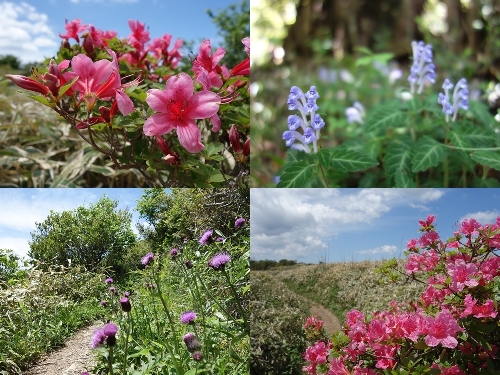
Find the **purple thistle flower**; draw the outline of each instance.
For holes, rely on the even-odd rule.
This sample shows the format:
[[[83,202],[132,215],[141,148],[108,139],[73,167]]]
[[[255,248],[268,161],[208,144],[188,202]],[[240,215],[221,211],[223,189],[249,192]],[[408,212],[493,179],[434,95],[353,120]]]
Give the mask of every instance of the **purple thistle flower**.
[[[116,292],[115,286],[114,288],[113,286],[109,288],[109,291],[113,293],[117,293]]]
[[[115,323],[111,322],[106,324],[105,324],[101,330],[106,337],[106,343],[108,346],[112,346],[116,344],[116,336],[118,329],[117,325]]]
[[[122,297],[124,298],[121,298],[120,302],[122,310],[122,311],[126,312],[130,312],[131,310],[131,304],[128,298],[126,297]]]
[[[192,357],[195,361],[199,361],[198,362],[203,360],[203,355],[200,351],[196,351],[192,353]]]
[[[99,347],[99,345],[103,345],[105,343],[106,337],[106,336],[102,330],[103,329],[99,329],[95,331],[91,341],[91,347],[95,349]]]
[[[171,259],[175,259],[176,255],[177,256],[179,252],[176,248],[174,248],[170,251],[170,255]]]
[[[129,297],[130,296],[130,292],[126,291],[124,293],[124,297]]]
[[[105,283],[106,284],[108,284],[113,283],[113,279],[111,278],[106,278]]]
[[[183,336],[183,340],[189,352],[193,353],[195,351],[201,348],[201,344],[200,343],[197,339],[194,333],[190,332]]]
[[[194,266],[193,265],[191,260],[188,260],[184,262],[184,263],[186,267],[186,268],[190,269]]]
[[[218,237],[216,240],[216,242],[223,242],[224,240],[224,238],[222,237]]]
[[[216,270],[220,270],[224,269],[225,266],[231,259],[230,255],[225,253],[218,253],[209,260],[208,265],[209,266]]]
[[[102,307],[106,307],[107,306],[107,302],[103,300],[103,301],[100,302],[100,304]]]
[[[154,254],[151,252],[142,257],[141,262],[144,266],[148,265],[153,258],[154,258]]]
[[[181,323],[186,324],[193,324],[196,319],[197,316],[195,312],[191,310],[187,311],[185,311],[185,312],[181,314],[180,319]]]
[[[184,243],[187,243],[188,241],[188,239],[186,238],[184,238]]]
[[[246,220],[243,218],[238,218],[235,222],[235,228],[240,228],[244,224]]]
[[[204,232],[199,241],[199,242],[201,245],[205,245],[212,242],[213,238],[212,240],[213,230],[211,229],[209,229]]]

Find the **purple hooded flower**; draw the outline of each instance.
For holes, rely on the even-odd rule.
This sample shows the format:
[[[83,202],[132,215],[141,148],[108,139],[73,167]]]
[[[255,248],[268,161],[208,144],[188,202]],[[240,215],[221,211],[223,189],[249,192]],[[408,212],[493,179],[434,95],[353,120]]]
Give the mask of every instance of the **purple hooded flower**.
[[[191,310],[187,311],[186,311],[180,315],[180,321],[184,324],[193,324],[197,316],[195,312]]]
[[[208,265],[209,266],[216,270],[220,270],[224,269],[225,266],[231,259],[230,255],[225,253],[218,253],[209,260]]]
[[[243,218],[238,218],[235,222],[235,228],[240,228],[244,224],[246,220]]]
[[[146,255],[142,257],[141,262],[145,267],[154,257],[154,255],[151,251],[150,253],[147,253]]]
[[[202,245],[206,245],[206,244],[211,242],[212,240],[213,230],[211,229],[209,229],[204,232],[199,241],[200,244]]]
[[[105,283],[106,284],[108,284],[113,283],[113,279],[111,278],[106,278]]]

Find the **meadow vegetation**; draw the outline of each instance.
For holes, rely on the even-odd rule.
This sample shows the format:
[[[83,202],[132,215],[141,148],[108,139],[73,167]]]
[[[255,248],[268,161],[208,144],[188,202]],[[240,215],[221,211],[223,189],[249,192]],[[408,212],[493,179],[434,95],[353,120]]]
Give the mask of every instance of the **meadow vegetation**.
[[[215,190],[177,189],[167,192],[162,189],[146,190],[138,204],[141,217],[151,224],[141,227],[141,239],[130,233],[130,220],[114,225],[106,221],[128,213],[116,209],[116,203],[103,196],[97,204],[59,213],[52,212],[44,223],[37,223],[37,229],[32,235],[33,245],[29,267],[23,270],[14,267],[12,261],[17,260],[10,250],[2,250],[0,312],[0,374],[20,374],[44,354],[58,347],[79,328],[101,322],[102,328],[95,332],[92,342],[84,344],[94,347],[96,367],[86,370],[93,374],[249,374],[249,223],[249,191],[244,189],[219,189]],[[118,248],[100,253],[97,238],[112,238],[111,229],[129,240],[115,243]],[[88,220],[89,228],[81,233],[75,225],[62,225],[83,216]],[[103,207],[112,209],[103,217]],[[82,257],[83,253],[93,255],[94,259]],[[66,245],[55,248],[55,242]],[[46,262],[51,256],[55,263]]]

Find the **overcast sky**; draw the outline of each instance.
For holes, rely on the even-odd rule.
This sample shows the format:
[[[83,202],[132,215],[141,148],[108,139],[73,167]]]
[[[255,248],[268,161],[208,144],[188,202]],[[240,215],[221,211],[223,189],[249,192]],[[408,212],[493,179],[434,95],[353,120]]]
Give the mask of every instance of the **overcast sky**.
[[[149,27],[151,38],[160,37],[166,33],[173,36],[172,43],[178,38],[196,42],[196,49],[204,38],[212,39],[212,47],[221,47],[222,40],[217,35],[218,31],[215,24],[205,11],[210,8],[215,14],[233,4],[240,4],[239,0],[124,0],[26,0],[22,1],[0,1],[0,55],[14,54],[24,63],[36,61],[43,61],[45,57],[53,57],[62,43],[58,33],[65,34],[65,20],[81,19],[83,24],[91,24],[100,29],[117,31],[119,37],[127,37],[130,32],[128,24],[129,19],[141,21]]]
[[[0,189],[0,232],[0,248],[12,249],[17,255],[24,257],[29,249],[30,233],[36,229],[35,223],[44,221],[48,216],[51,210],[58,212],[75,209],[80,206],[88,206],[92,203],[96,203],[103,195],[107,195],[111,199],[119,201],[118,209],[128,208],[132,215],[132,228],[137,234],[136,225],[140,215],[134,210],[143,193],[143,189],[94,189],[86,188],[84,189]]]
[[[385,259],[400,256],[410,239],[419,237],[418,220],[426,218],[428,214],[435,214],[437,229],[443,239],[450,237],[463,219],[473,217],[482,224],[493,223],[500,214],[500,189],[251,189],[251,259],[292,259],[300,262],[317,263],[322,259],[330,262]]]

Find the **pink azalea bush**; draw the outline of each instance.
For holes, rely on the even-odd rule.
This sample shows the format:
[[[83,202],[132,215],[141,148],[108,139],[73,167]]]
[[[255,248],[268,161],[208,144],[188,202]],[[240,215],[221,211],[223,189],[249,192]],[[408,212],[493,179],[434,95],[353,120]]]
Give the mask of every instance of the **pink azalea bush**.
[[[51,108],[69,123],[82,139],[111,160],[117,169],[135,169],[152,186],[181,186],[220,187],[247,183],[249,173],[250,131],[248,83],[251,63],[247,57],[234,66],[225,66],[224,61],[227,52],[224,47],[213,48],[209,38],[202,42],[196,55],[183,59],[181,38],[174,41],[169,33],[153,39],[145,23],[129,19],[130,35],[120,39],[115,31],[102,30],[76,19],[65,24],[65,33],[58,34],[62,40],[61,47],[56,57],[47,61],[47,67],[34,68],[30,77],[10,74],[5,76],[26,91],[31,98]],[[249,38],[243,38],[241,48],[248,56],[250,49]]]
[[[500,343],[499,301],[500,297],[500,256],[499,251],[500,217],[492,224],[482,225],[474,219],[465,219],[452,238],[442,242],[434,227],[435,216],[429,215],[427,220],[419,220],[421,234],[419,239],[412,239],[407,246],[407,258],[402,271],[394,267],[395,261],[389,262],[384,272],[388,274],[394,271],[428,284],[418,301],[402,304],[393,301],[387,311],[375,311],[369,317],[355,309],[347,313],[343,329],[329,340],[315,341],[304,353],[305,365],[302,370],[308,374],[348,375],[403,374],[443,374],[447,375],[484,374],[497,374],[500,367],[498,350]],[[322,327],[321,323],[309,317],[305,328],[307,333],[313,327]]]

